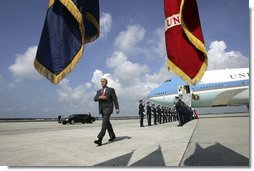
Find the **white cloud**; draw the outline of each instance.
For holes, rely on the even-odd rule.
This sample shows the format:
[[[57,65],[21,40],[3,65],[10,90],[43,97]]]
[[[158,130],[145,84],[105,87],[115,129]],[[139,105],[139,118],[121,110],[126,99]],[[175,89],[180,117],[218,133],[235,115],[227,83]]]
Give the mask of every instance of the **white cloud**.
[[[100,80],[104,74],[103,73],[101,70],[96,70],[93,72],[93,76],[91,80],[91,81],[94,85],[95,88],[99,89],[101,87],[99,79]]]
[[[100,19],[100,37],[104,37],[110,32],[112,25],[112,18],[110,14],[108,13],[102,13],[102,17]]]
[[[219,69],[234,68],[249,67],[249,58],[245,57],[244,55],[237,51],[234,51],[226,52],[226,47],[227,49],[226,43],[223,41],[215,41],[210,44],[208,52],[208,69]]]
[[[91,88],[92,86],[92,84],[90,83],[85,83],[85,87],[87,88]]]
[[[72,88],[69,84],[69,80],[65,78],[59,84],[60,88],[57,90],[58,98],[59,96],[59,101],[62,105],[62,111],[67,114],[74,113],[85,113],[90,112],[95,109],[93,98],[95,94],[95,91],[90,91],[89,88],[91,87],[89,87],[91,83],[87,83],[80,85],[75,88]]]
[[[21,81],[25,79],[34,79],[32,80],[40,79],[41,77],[36,71],[33,64],[35,57],[37,49],[37,46],[32,46],[34,47],[29,47],[24,54],[17,54],[16,57],[15,63],[9,67],[9,69],[12,73],[12,74],[15,79],[15,81]]]
[[[149,72],[149,68],[147,65],[143,65],[136,63],[129,62],[126,55],[122,52],[114,52],[114,53],[111,57],[107,59],[107,65],[108,67],[113,69],[113,72],[114,76],[118,78],[121,82],[127,86],[131,84],[136,84],[139,80],[139,78]]]
[[[155,38],[154,38],[151,40],[152,48],[156,55],[157,54],[160,56],[158,57],[164,58],[166,55],[165,39],[165,38],[164,34],[165,35],[164,27],[159,27],[161,28],[157,28],[154,32]]]
[[[169,71],[168,70],[168,69],[166,65],[166,63],[164,67],[163,65],[157,73],[149,74],[146,75],[146,80],[150,82],[152,85],[153,83],[153,87],[159,86],[158,85],[172,77],[174,75]]]
[[[118,34],[114,42],[115,49],[116,51],[120,51],[126,54],[126,55],[130,55],[135,56],[140,58],[141,57],[145,59],[151,60],[155,60],[158,62],[159,59],[161,63],[161,59],[165,58],[166,54],[165,42],[164,37],[164,27],[159,27],[154,30],[149,36],[145,36],[146,32],[145,28],[140,25],[127,25],[125,29]]]
[[[142,49],[137,47],[138,43],[140,43],[144,38],[145,33],[145,29],[142,26],[138,25],[128,25],[127,27],[126,25],[126,30],[121,31],[117,37],[116,38],[114,44],[117,49],[125,53],[133,53],[141,50]]]

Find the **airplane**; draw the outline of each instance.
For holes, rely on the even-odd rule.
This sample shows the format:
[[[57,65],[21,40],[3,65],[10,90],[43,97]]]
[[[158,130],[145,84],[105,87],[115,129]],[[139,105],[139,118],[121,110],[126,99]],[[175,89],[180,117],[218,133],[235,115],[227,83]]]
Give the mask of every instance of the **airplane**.
[[[207,70],[201,80],[196,86],[188,85],[180,78],[176,76],[172,77],[172,79],[167,80],[162,84],[150,92],[147,97],[150,102],[157,104],[169,106],[174,106],[174,101],[176,96],[181,98],[188,106],[193,107],[207,107],[228,106],[245,105],[249,106],[249,68],[239,68],[235,69],[211,70]]]

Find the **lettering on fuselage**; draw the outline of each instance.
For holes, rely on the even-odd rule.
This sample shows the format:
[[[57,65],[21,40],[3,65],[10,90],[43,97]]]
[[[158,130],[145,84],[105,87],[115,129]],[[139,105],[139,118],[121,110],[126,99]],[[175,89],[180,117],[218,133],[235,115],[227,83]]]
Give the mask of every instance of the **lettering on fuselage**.
[[[244,78],[248,79],[249,77],[249,73],[240,73],[236,74],[232,74],[231,73],[230,78],[235,79],[240,79]]]

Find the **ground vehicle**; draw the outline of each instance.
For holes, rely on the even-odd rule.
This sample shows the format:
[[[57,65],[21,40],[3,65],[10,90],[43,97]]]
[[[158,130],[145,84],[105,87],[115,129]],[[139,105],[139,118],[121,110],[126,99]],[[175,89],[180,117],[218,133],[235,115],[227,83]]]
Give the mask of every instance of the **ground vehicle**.
[[[95,117],[92,117],[91,114],[73,114],[68,117],[63,119],[62,123],[64,124],[64,125],[68,123],[73,124],[80,122],[83,124],[86,123],[91,123],[95,121]]]

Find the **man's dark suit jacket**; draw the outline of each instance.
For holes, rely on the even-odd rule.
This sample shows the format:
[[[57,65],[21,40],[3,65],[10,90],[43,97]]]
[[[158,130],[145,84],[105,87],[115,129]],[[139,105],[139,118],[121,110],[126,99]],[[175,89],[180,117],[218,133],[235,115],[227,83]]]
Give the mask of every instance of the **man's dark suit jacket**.
[[[113,102],[114,104],[116,109],[119,109],[118,101],[117,98],[114,88],[106,87],[105,86],[106,90],[104,95],[108,97],[107,98],[106,100],[100,99],[99,100],[99,96],[101,96],[101,89],[97,91],[97,93],[94,98],[95,101],[99,101],[99,113],[102,114],[112,114],[113,112]]]

